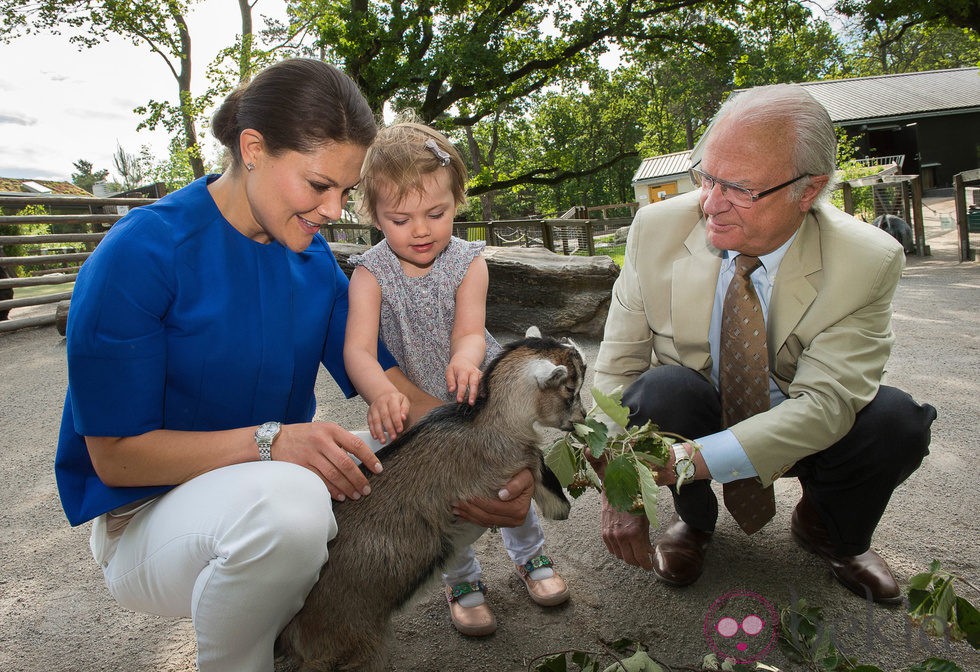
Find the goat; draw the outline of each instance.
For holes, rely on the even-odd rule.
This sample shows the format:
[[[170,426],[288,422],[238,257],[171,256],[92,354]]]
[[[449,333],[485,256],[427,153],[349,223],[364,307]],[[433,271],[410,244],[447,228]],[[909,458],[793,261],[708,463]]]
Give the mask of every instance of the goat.
[[[547,518],[566,519],[571,507],[554,475],[545,467],[536,424],[568,431],[586,417],[580,393],[586,371],[582,356],[572,342],[546,338],[526,338],[507,347],[485,370],[476,404],[446,404],[434,410],[377,454],[385,470],[368,476],[373,494],[361,500],[333,503],[340,534],[329,545],[329,559],[303,607],[278,637],[277,653],[304,672],[336,670],[376,671],[385,669],[391,617],[465,545],[472,543],[485,529],[453,517],[453,503],[479,497],[495,497],[500,487],[519,471],[528,467],[536,478],[534,498]]]
[[[897,216],[889,214],[884,214],[875,218],[871,224],[883,230],[894,238],[901,244],[906,254],[912,253],[915,249],[914,245],[912,229],[905,220]]]

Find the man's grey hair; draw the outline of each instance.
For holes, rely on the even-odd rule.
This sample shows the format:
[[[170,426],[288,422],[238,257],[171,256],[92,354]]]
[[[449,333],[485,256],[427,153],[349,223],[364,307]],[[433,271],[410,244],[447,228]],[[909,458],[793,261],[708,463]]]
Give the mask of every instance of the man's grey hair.
[[[741,126],[763,125],[779,121],[789,122],[795,131],[796,139],[794,145],[793,164],[797,174],[829,176],[828,182],[817,198],[823,198],[833,190],[836,167],[837,137],[833,123],[826,109],[801,86],[793,84],[778,84],[750,89],[729,98],[722,106],[716,116],[713,126],[730,117]],[[806,180],[792,186],[798,198],[808,184]]]

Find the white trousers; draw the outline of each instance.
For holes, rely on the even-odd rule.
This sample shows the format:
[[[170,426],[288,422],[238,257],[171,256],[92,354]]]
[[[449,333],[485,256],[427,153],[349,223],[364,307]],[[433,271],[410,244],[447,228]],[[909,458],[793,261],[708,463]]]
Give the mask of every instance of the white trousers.
[[[220,468],[197,477],[138,509],[120,533],[109,531],[117,520],[106,514],[94,520],[91,541],[93,554],[102,567],[109,591],[121,606],[137,611],[192,619],[197,639],[198,669],[204,672],[273,672],[274,664],[273,647],[278,634],[301,607],[327,558],[327,544],[337,533],[328,489],[314,473],[300,466],[283,462],[253,462]]]
[[[544,545],[544,536],[533,503],[523,524],[512,528],[500,528],[501,537],[505,548],[513,563],[522,565],[532,558],[542,553]],[[475,582],[481,579],[482,569],[472,546],[468,545],[459,551],[453,559],[447,563],[443,575],[444,585],[451,586],[464,582]]]

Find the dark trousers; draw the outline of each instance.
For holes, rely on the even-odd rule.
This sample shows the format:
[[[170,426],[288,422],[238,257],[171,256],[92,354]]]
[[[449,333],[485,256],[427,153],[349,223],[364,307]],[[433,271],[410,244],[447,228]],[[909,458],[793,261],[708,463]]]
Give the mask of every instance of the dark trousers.
[[[906,393],[896,388],[881,386],[875,398],[857,414],[853,427],[843,438],[826,449],[801,459],[784,475],[800,479],[804,495],[818,512],[842,555],[857,555],[870,549],[871,538],[893,492],[921,463],[928,451],[931,436],[930,427],[937,414],[934,407],[917,403]],[[623,402],[631,410],[630,423],[640,425],[651,419],[662,430],[696,439],[722,430],[719,393],[710,382],[695,371],[679,366],[659,366],[646,371],[624,392]],[[675,510],[680,518],[693,527],[705,531],[713,532],[718,514],[718,501],[707,479],[683,485],[680,494],[672,488]]]

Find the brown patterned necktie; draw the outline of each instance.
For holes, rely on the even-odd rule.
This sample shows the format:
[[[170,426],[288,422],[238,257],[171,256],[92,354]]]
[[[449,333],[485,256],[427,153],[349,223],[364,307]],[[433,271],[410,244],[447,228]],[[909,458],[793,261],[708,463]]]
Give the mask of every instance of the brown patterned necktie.
[[[769,384],[769,370],[765,323],[761,305],[749,275],[762,264],[757,257],[741,254],[735,258],[735,274],[729,286],[724,300],[720,344],[719,381],[724,427],[729,427],[755,414],[770,409]],[[772,485],[764,489],[757,477],[725,483],[723,487],[725,504],[738,524],[748,535],[762,528],[775,515],[775,503]]]

